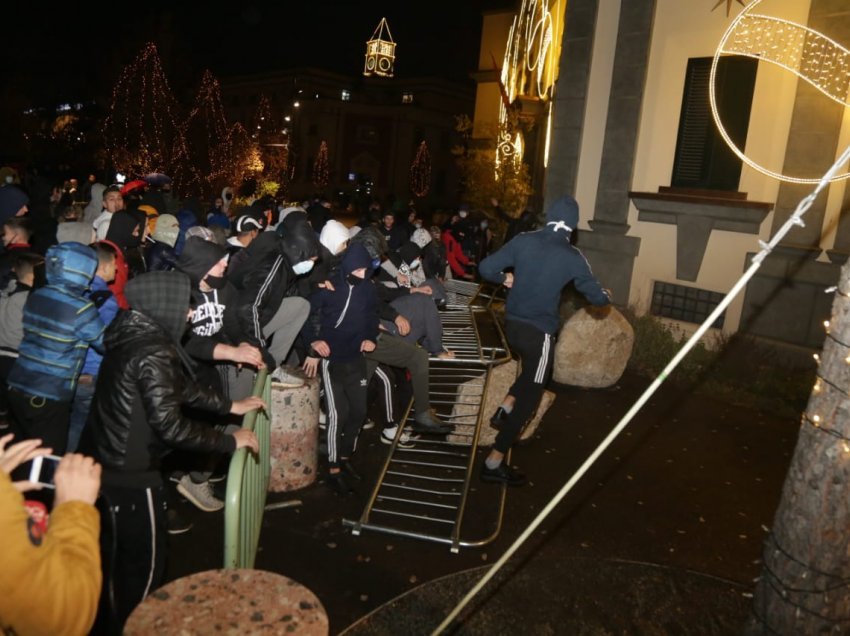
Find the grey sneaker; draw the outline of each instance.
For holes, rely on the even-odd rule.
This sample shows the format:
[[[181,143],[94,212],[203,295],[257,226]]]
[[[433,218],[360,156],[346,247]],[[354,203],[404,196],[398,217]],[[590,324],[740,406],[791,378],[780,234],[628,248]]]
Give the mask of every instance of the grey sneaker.
[[[397,425],[383,429],[380,436],[380,441],[385,444],[391,445],[395,439],[397,433],[398,427]],[[404,431],[400,437],[397,446],[400,448],[414,448],[413,437]]]
[[[421,413],[417,413],[414,419],[412,426],[413,430],[418,433],[424,433],[444,435],[450,433],[454,430],[454,426],[439,420],[431,409]]]
[[[198,484],[193,482],[189,475],[184,475],[179,481],[176,488],[178,492],[199,509],[208,512],[214,512],[220,510],[224,507],[224,502],[214,496],[212,485],[207,481]]]
[[[273,371],[271,375],[272,383],[281,386],[288,388],[295,388],[303,386],[306,382],[306,378],[299,368],[283,365]]]

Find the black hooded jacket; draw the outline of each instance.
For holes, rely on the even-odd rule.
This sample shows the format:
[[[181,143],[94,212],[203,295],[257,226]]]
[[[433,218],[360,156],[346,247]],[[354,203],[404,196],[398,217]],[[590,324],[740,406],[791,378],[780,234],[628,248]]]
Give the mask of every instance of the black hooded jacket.
[[[232,403],[218,394],[202,388],[184,371],[185,357],[176,343],[184,327],[189,305],[189,281],[184,274],[176,272],[153,272],[128,282],[126,295],[134,310],[120,312],[105,333],[106,354],[102,363],[87,433],[90,451],[103,466],[103,483],[116,486],[143,488],[161,485],[160,460],[170,450],[175,448],[203,452],[235,450],[235,439],[211,427],[188,419],[183,412],[184,406],[222,414],[229,412]]]
[[[145,214],[137,210],[123,210],[113,214],[105,238],[119,247],[123,252],[128,268],[130,278],[140,275],[147,270],[141,246],[146,219]],[[132,235],[135,230],[137,235]]]
[[[189,277],[192,287],[191,299],[194,310],[190,330],[183,342],[184,349],[192,358],[209,362],[213,360],[214,347],[220,343],[235,345],[246,339],[242,334],[236,314],[238,299],[238,292],[232,284],[225,279],[221,287],[206,292],[201,290],[200,283],[214,265],[227,255],[225,247],[194,236],[188,239],[177,263],[177,268]]]
[[[309,224],[304,220],[287,226],[282,236],[266,231],[248,247],[249,257],[239,270],[228,274],[230,280],[238,290],[237,316],[241,331],[247,338],[247,343],[260,347],[267,347],[262,331],[263,326],[269,322],[278,310],[282,301],[289,296],[304,295],[298,284],[299,277],[292,269],[293,265],[317,256],[319,244],[315,234]]]

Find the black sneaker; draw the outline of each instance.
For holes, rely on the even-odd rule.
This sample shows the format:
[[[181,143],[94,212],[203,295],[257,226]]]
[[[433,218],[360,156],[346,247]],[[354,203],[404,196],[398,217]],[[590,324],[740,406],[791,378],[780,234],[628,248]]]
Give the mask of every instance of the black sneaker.
[[[193,526],[193,524],[182,516],[176,508],[169,508],[167,511],[167,532],[171,535],[177,535],[187,533]]]
[[[502,406],[499,406],[490,420],[490,426],[496,430],[500,430],[505,422],[508,415]]]
[[[526,481],[525,475],[513,469],[503,461],[497,468],[493,469],[488,468],[485,462],[483,463],[480,475],[480,479],[485,482],[494,483],[503,483],[509,486],[518,487],[524,485]]]
[[[346,481],[342,472],[337,473],[332,473],[328,474],[327,482],[336,495],[346,497],[354,493],[353,489]]]
[[[357,481],[362,481],[362,477],[356,470],[352,465],[349,459],[343,459],[340,463],[341,470],[346,476],[351,478]]]

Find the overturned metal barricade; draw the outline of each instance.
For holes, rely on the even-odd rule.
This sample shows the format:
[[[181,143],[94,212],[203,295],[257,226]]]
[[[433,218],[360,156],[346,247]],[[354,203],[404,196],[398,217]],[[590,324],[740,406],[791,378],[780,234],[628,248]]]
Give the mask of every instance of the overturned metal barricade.
[[[259,445],[259,454],[255,455],[246,448],[238,449],[231,459],[228,473],[225,507],[224,568],[252,568],[256,557],[270,474],[270,413],[254,409],[243,417],[242,429],[255,431]],[[261,370],[257,375],[252,395],[262,397],[266,404],[271,404],[271,383],[266,370]]]
[[[496,538],[500,530],[505,494],[505,487],[485,488],[481,498],[475,498],[485,511],[474,516],[479,525],[483,516],[491,518],[488,528],[477,538],[466,538],[462,533],[465,518],[470,510],[470,490],[473,479],[473,470],[482,419],[482,406],[492,367],[508,360],[510,356],[500,324],[489,305],[495,291],[483,297],[479,285],[464,281],[447,281],[448,301],[446,310],[441,312],[444,346],[456,355],[451,359],[430,359],[430,402],[441,420],[458,425],[449,437],[417,435],[412,449],[399,442],[405,433],[413,435],[413,410],[408,408],[371,495],[359,519],[342,521],[356,534],[368,530],[448,544],[454,553],[461,547],[485,545]]]

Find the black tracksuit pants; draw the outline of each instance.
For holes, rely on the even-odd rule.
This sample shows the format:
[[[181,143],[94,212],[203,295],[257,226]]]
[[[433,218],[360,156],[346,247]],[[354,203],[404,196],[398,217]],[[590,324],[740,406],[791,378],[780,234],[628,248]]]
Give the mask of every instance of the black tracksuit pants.
[[[555,338],[550,334],[545,333],[528,323],[518,321],[506,320],[506,336],[512,351],[520,357],[521,371],[508,393],[516,398],[513,410],[508,416],[496,438],[494,446],[499,452],[506,453],[520,433],[523,427],[536,410],[551,373],[553,363]]]
[[[125,622],[134,608],[151,592],[161,585],[164,574],[166,559],[167,534],[164,491],[162,487],[141,488],[129,488],[103,485],[98,503],[101,514],[101,551],[104,576],[98,618],[92,634],[121,634]]]
[[[328,441],[328,462],[333,467],[337,466],[341,459],[350,457],[354,450],[356,440],[367,413],[367,384],[366,359],[361,356],[355,360],[348,362],[338,362],[325,359],[321,360],[321,368],[325,405],[328,421],[327,437]]]

